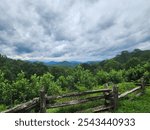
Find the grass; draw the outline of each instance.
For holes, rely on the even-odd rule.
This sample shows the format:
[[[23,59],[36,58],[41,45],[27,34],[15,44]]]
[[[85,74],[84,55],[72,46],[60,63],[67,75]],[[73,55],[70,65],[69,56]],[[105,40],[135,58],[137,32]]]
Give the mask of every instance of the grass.
[[[120,100],[119,99],[119,103],[118,110],[114,112],[117,113],[150,113],[150,87],[147,87],[144,95],[142,95],[138,97],[134,96],[136,95],[136,93],[130,94],[127,97]],[[93,108],[98,106],[103,105],[104,101],[99,100],[95,100],[97,101],[94,101],[86,103],[80,105],[76,105],[65,107],[60,108],[48,109],[47,110],[48,113],[64,113],[85,112],[89,113],[93,112],[88,108]],[[122,93],[128,90],[130,90],[136,87],[133,83],[120,83],[119,85],[118,83],[119,93]],[[75,100],[79,98],[75,97],[72,97],[74,98],[66,98],[58,100],[58,102],[66,102],[70,100]],[[0,104],[0,111],[3,111],[7,109],[6,105]],[[96,88],[93,89],[100,89],[105,87],[102,86],[99,86]],[[87,97],[88,97],[88,95],[86,96],[82,96],[81,98],[83,99]],[[97,96],[97,94],[93,94],[89,96]],[[112,86],[109,87],[112,88]]]
[[[136,97],[136,95],[139,91],[132,94],[130,94],[125,98],[120,100],[119,103],[118,110],[114,112],[117,113],[149,113],[150,111],[150,87],[147,87],[144,95],[142,95],[138,97]],[[94,101],[81,105],[76,105],[68,107],[58,108],[52,109],[48,109],[47,112],[54,113],[65,113],[69,112],[72,113],[78,111],[91,112],[93,112],[88,110],[91,110],[87,108],[90,108],[95,107],[100,105],[101,103],[101,106],[103,102],[100,103],[100,101]],[[119,89],[119,93],[122,93],[128,90],[130,90],[136,87],[133,83],[121,83],[119,84],[118,85]]]
[[[69,113],[67,112],[71,113],[80,112],[84,112],[91,113],[92,111],[91,112],[89,108],[93,108],[104,104],[104,101],[102,100],[96,100],[94,101],[93,101],[81,104],[69,106],[58,108],[51,109],[47,109],[47,112],[50,113]],[[73,100],[84,99],[88,97],[93,97],[101,95],[103,93],[99,94],[101,93],[97,93],[95,94],[90,94],[78,97],[65,98],[57,100],[57,103],[66,102]],[[95,90],[100,89],[105,87],[99,86],[96,88],[95,89]]]
[[[0,112],[6,110],[7,108],[5,105],[1,104],[0,105]]]
[[[119,90],[119,93],[123,93],[136,87],[138,87],[132,82],[123,82],[121,83],[120,83],[117,85]]]
[[[99,105],[99,101],[95,101],[93,104],[93,102],[85,103],[87,104],[77,105],[71,106],[59,108],[53,109],[48,109],[47,112],[52,113],[54,112],[59,113],[66,113],[70,112],[68,113],[82,112],[83,111],[84,112],[88,112],[86,113],[91,112],[88,108],[95,107]]]
[[[136,96],[134,95],[133,94],[128,97],[128,98],[121,100],[120,99],[118,110],[115,112],[120,113],[150,113],[150,86],[148,89],[147,87],[145,94],[138,97],[134,97]]]

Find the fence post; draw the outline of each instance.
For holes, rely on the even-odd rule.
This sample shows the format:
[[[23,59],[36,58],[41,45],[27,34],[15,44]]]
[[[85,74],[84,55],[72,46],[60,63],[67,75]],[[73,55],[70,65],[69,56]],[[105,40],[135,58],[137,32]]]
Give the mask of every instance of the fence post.
[[[113,88],[112,93],[113,91],[113,103],[112,101],[113,108],[115,111],[118,107],[118,87],[114,85]]]
[[[103,92],[105,100],[104,103],[105,107],[106,106],[110,105],[110,99],[109,101],[110,93],[111,92]],[[108,89],[108,84],[107,83],[104,85],[105,89]]]
[[[141,81],[141,88],[142,92],[140,93],[144,94],[145,93],[145,89],[144,78],[142,76]]]
[[[40,113],[46,113],[46,102],[45,91],[44,86],[40,91]]]

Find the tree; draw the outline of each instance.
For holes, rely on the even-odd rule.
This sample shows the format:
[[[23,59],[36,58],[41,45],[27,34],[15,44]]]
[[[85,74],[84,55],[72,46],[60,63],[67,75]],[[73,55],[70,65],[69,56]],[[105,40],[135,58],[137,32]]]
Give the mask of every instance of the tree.
[[[30,92],[31,94],[30,89],[29,80],[25,78],[25,74],[22,70],[22,72],[18,74],[16,79],[17,80],[13,81],[12,87],[13,85],[12,92],[12,97],[14,98],[12,98],[15,103],[25,102],[26,101],[30,99],[29,96],[30,98]]]
[[[139,59],[135,57],[133,58],[131,58],[125,65],[126,70],[127,69],[132,68],[136,66],[141,64],[141,63],[140,59]]]
[[[143,78],[144,72],[144,67],[139,65],[133,68],[131,68],[125,71],[127,72],[125,74],[127,78],[127,81],[135,81],[141,79],[142,76]]]
[[[58,94],[62,91],[60,86],[58,86],[58,85],[54,80],[54,76],[49,73],[48,73],[44,74],[44,75],[40,77],[40,86],[45,88],[46,91],[48,95],[53,95]]]
[[[103,67],[104,70],[108,72],[112,70],[112,69],[116,70],[120,70],[122,67],[120,63],[112,59],[107,61],[106,61]]]
[[[30,92],[30,99],[35,98],[33,97],[38,97],[39,96],[39,92],[41,88],[40,80],[40,76],[37,76],[37,74],[35,74],[31,76],[30,81],[30,88],[29,86]]]
[[[68,86],[69,84],[67,80],[64,76],[60,76],[57,80],[58,85],[61,86],[62,89],[64,90],[68,89],[66,88],[70,86]]]
[[[109,74],[106,72],[102,70],[101,70],[97,72],[96,77],[99,85],[100,84],[101,85],[108,82],[109,80]]]
[[[119,71],[111,70],[109,74],[109,81],[115,83],[119,83],[123,81],[124,79],[123,78],[123,74],[121,70]]]
[[[12,103],[11,89],[11,85],[9,84],[8,79],[7,81],[4,77],[4,73],[0,70],[0,96],[1,94],[0,99],[0,103],[6,104],[9,105],[7,104],[11,105]]]
[[[80,65],[75,68],[73,73],[74,81],[75,85],[74,83],[75,88],[78,88],[76,89],[81,90],[80,88],[82,87],[82,90],[91,89],[96,86],[97,86],[97,82],[95,77],[93,75],[89,70],[84,70]]]

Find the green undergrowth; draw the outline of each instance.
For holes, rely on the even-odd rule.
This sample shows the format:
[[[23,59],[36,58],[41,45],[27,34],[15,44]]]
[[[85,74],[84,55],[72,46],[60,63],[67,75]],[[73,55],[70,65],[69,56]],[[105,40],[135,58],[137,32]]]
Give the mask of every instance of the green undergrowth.
[[[120,83],[116,86],[118,86],[118,90],[120,94],[132,89],[136,87],[136,85],[134,83],[130,82],[122,82],[124,83]]]
[[[119,103],[118,110],[114,112],[117,113],[146,113],[150,112],[150,87],[147,87],[145,92],[146,93],[138,97],[136,96],[140,91],[135,92],[120,100],[119,99]],[[99,100],[95,100],[97,101],[94,101],[82,104],[83,105],[75,105],[67,107],[57,108],[52,109],[48,109],[47,112],[52,113],[66,113],[83,112],[90,112],[88,113],[94,112],[89,108],[93,108],[98,106],[103,105],[104,101]],[[121,94],[136,87],[134,83],[128,83],[124,82],[117,85],[119,90],[119,94]],[[68,101],[68,99],[64,99],[59,101],[62,101],[60,102]],[[96,88],[99,89],[105,88],[102,86],[100,86]],[[75,100],[78,98],[70,98],[70,100]],[[113,86],[109,86],[110,90],[112,87]],[[95,94],[91,96],[96,96],[96,94]]]
[[[0,112],[6,110],[7,108],[5,105],[1,104],[0,105]]]
[[[78,113],[83,112],[92,112],[92,110],[88,108],[92,108],[102,105],[104,102],[104,100],[96,100],[94,101],[93,101],[81,104],[69,106],[58,108],[48,109],[47,112],[50,113],[71,113],[80,112]],[[65,99],[61,100],[61,102],[65,102],[73,100],[77,100],[77,98],[72,99],[74,98],[70,99]],[[95,94],[91,96],[97,96]],[[87,98],[85,97],[83,98],[81,99],[83,99]]]
[[[75,105],[58,108],[55,108],[47,109],[47,112],[50,113],[69,113],[82,112],[86,112],[90,113],[88,112],[94,112],[90,109],[88,108],[93,108],[104,104],[104,100],[98,99],[99,100],[91,101],[86,103]],[[94,94],[90,94],[83,96],[77,97],[65,98],[57,100],[57,103],[67,102],[69,101],[83,99],[91,97],[93,97],[98,96],[103,94],[101,93],[96,94],[98,93]],[[97,86],[99,87],[95,87],[94,90],[96,90],[104,88],[103,86]]]
[[[118,110],[113,112],[118,113],[149,113],[150,111],[150,87],[147,87],[145,92],[146,93],[138,97],[136,96],[140,91],[135,92],[120,100],[119,99],[119,103]],[[93,111],[94,110],[90,108],[92,108],[100,106],[104,104],[104,100],[98,99],[99,100],[90,101],[90,102],[77,105],[68,106],[64,107],[49,109],[47,109],[47,112],[50,113],[72,113],[79,112],[85,113],[83,112],[92,113]],[[119,92],[119,94],[121,94],[136,87],[137,87],[134,83],[130,82],[125,82],[117,84]],[[57,104],[58,103],[67,102],[73,100],[84,99],[90,97],[94,97],[103,94],[97,93],[99,94],[92,94],[84,96],[68,98],[65,98],[57,100]],[[6,105],[0,104],[0,111],[3,111],[7,109],[8,108]],[[97,86],[99,87],[95,87],[94,90],[102,89],[106,88],[103,86]],[[112,85],[111,85],[107,88],[112,89]],[[65,92],[62,94],[66,94],[71,92]],[[54,103],[56,103],[55,101],[51,101]]]
[[[147,87],[145,94],[142,95],[138,97],[135,96],[135,94],[130,95],[129,97],[125,98],[124,99],[119,101],[119,103],[118,110],[115,112],[120,113],[150,113],[150,86],[148,89]]]
[[[90,102],[80,105],[76,105],[65,107],[52,109],[48,109],[47,112],[52,113],[56,113],[54,112],[59,113],[76,113],[74,112],[81,113],[86,113],[84,112],[89,113],[93,112],[92,111],[92,110],[88,108],[93,108],[101,105],[103,104],[99,102],[101,101],[93,101],[95,102]]]

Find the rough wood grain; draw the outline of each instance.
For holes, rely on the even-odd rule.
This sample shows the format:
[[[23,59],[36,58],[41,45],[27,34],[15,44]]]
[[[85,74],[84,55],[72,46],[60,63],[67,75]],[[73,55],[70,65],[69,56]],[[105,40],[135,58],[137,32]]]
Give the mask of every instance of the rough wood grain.
[[[100,106],[93,109],[94,114],[95,113],[102,112],[113,108],[113,106]]]
[[[49,96],[47,97],[47,101],[50,100],[60,99],[63,98],[70,97],[83,96],[84,95],[97,93],[104,92],[109,92],[112,90],[110,89],[102,89],[98,90],[94,90],[82,92],[78,92],[64,95],[60,96]]]
[[[113,106],[108,106],[103,105],[95,107],[91,108],[88,108],[88,109],[75,112],[76,113],[87,113],[87,111],[90,112],[94,113],[103,112],[105,111],[113,108]]]
[[[45,90],[44,87],[41,91],[40,89],[40,113],[45,113],[46,111],[46,99],[45,94]]]
[[[141,89],[141,86],[137,87],[124,93],[120,95],[119,94],[119,99],[127,96],[127,95],[132,93],[136,91]]]
[[[118,107],[118,87],[117,86],[113,86],[113,91],[112,89],[113,93],[113,98],[112,102],[113,108],[115,111]]]
[[[34,98],[34,99],[22,104],[20,104],[12,108],[2,112],[3,113],[19,113],[26,112],[28,110],[33,108],[38,105],[39,101],[39,98]]]
[[[94,101],[100,99],[104,99],[104,96],[103,95],[101,96],[89,97],[84,99],[76,100],[74,100],[62,103],[55,103],[54,105],[50,104],[47,105],[47,108],[54,108],[63,107],[67,106],[80,104],[85,103],[90,101]]]

